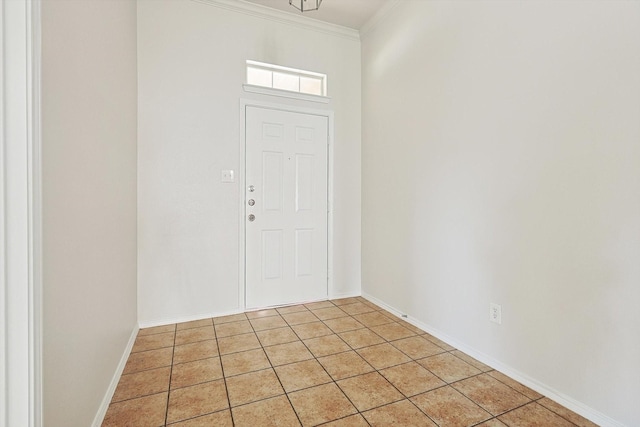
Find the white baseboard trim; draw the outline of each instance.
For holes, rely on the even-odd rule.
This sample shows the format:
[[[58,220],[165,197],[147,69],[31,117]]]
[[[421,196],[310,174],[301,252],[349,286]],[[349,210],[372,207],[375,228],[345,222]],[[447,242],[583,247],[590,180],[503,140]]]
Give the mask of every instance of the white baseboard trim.
[[[234,310],[218,312],[208,313],[203,313],[194,315],[173,317],[140,321],[139,322],[139,327],[140,329],[152,327],[161,326],[192,321],[237,314],[245,312],[243,309],[234,309]]]
[[[228,311],[209,313],[205,313],[187,316],[173,317],[140,321],[139,326],[140,329],[173,324],[216,317],[239,314],[245,312],[260,310],[266,308],[254,308],[250,309],[236,309]],[[345,293],[330,293],[328,298],[324,298],[314,301],[306,301],[301,304],[322,301],[329,299],[337,299],[361,296],[361,292],[347,292]],[[279,306],[269,307],[270,308],[285,307],[291,305],[297,305],[295,304],[287,304]]]
[[[137,325],[132,332],[128,342],[109,386],[94,419],[92,423],[92,427],[101,427],[105,416],[123,371],[136,339],[139,329]]]
[[[329,299],[339,299],[357,297],[361,296],[361,292],[334,292],[336,293],[332,293],[329,295]]]
[[[493,358],[422,322],[414,318],[407,316],[403,312],[368,294],[363,292],[362,297],[426,332],[483,363],[499,371],[550,399],[595,423],[602,427],[626,427],[625,425],[594,409],[552,388],[498,360]]]

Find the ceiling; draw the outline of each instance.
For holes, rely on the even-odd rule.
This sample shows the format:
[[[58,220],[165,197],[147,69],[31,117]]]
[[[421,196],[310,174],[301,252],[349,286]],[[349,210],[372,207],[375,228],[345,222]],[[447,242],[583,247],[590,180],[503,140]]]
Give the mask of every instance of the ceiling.
[[[310,18],[358,30],[372,18],[382,7],[388,0],[323,0],[319,10],[315,11],[305,12],[304,16]],[[279,10],[299,15],[303,14],[289,4],[289,0],[246,0],[246,1]]]

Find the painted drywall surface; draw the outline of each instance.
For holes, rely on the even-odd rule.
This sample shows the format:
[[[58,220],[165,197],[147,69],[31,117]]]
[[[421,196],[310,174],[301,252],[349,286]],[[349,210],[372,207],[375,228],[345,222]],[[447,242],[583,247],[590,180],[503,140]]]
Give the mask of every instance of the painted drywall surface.
[[[44,1],[42,6],[43,232],[43,349],[44,425],[54,427],[85,427],[91,425],[136,325],[136,13],[135,1]]]
[[[331,104],[304,105],[311,108],[329,108],[335,112],[334,173],[334,280],[337,293],[360,293],[360,41],[275,22],[196,1],[138,1],[139,139],[138,153],[139,263],[139,321],[145,324],[224,313],[242,309],[239,256],[240,207],[238,183],[221,183],[221,171],[228,168],[238,172],[243,161],[240,157],[240,98],[282,103],[290,101],[245,93],[242,88],[245,78],[245,61],[249,59],[328,73]]]
[[[574,400],[627,425],[640,425],[637,401],[640,397],[640,285],[640,2],[497,2],[403,1],[377,27],[362,38],[363,120],[362,162],[363,166],[363,291]],[[502,326],[489,322],[489,302],[502,304]]]

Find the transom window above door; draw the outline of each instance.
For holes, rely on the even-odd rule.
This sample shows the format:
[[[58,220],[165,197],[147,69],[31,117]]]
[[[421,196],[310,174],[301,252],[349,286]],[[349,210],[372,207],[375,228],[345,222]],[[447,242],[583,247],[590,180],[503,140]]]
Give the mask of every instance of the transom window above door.
[[[277,65],[248,60],[246,62],[246,78],[247,84],[252,85],[306,94],[322,96],[327,96],[327,78],[326,74],[290,68]]]

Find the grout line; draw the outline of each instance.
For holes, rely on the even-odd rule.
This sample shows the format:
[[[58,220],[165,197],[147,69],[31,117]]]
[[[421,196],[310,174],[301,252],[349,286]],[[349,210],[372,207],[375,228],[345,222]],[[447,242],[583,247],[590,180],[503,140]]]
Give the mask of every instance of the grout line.
[[[167,403],[165,413],[164,425],[166,426],[168,422],[168,417],[169,405],[171,393],[171,383],[173,371],[173,363],[175,352],[175,346],[177,335],[177,324],[175,324],[174,327],[174,343],[172,349],[172,353],[170,371],[168,388],[167,393]]]
[[[235,423],[233,415],[231,403],[230,402],[229,391],[227,383],[227,377],[224,372],[224,366],[222,360],[222,355],[220,351],[220,347],[219,345],[217,333],[215,327],[215,323],[212,318],[213,327],[214,329],[216,346],[221,369],[222,379],[224,381],[225,389],[225,393],[227,397],[228,409],[230,418],[232,422],[232,426],[235,426]]]
[[[577,425],[564,416],[539,403],[545,396],[532,398],[503,381],[490,375],[491,372],[500,372],[493,369],[486,370],[462,358],[458,354],[467,355],[463,352],[450,346],[443,348],[440,340],[432,340],[432,336],[426,332],[420,333],[403,325],[404,319],[389,316],[388,312],[382,308],[356,297],[346,304],[337,305],[333,300],[327,300],[330,306],[311,308],[301,303],[298,311],[283,314],[277,309],[268,315],[249,318],[245,312],[242,319],[216,324],[215,319],[210,318],[215,335],[213,339],[217,349],[217,356],[200,358],[181,363],[193,362],[217,357],[220,363],[222,379],[225,385],[228,408],[188,418],[192,419],[227,410],[234,426],[235,426],[227,379],[242,375],[264,371],[268,369],[274,373],[282,390],[299,422],[303,424],[290,398],[290,394],[333,383],[356,410],[356,414],[351,414],[325,422],[325,424],[344,419],[358,414],[370,425],[362,413],[381,408],[406,400],[428,418],[433,421],[430,416],[411,400],[413,397],[447,387],[451,388],[487,412],[491,417],[476,424],[476,426],[490,420],[498,420],[498,417],[534,403],[574,425]],[[486,374],[515,393],[525,397],[527,402],[496,415],[494,415],[473,399],[455,387],[456,384]],[[403,398],[360,411],[340,386],[339,382],[375,372]],[[381,371],[410,363],[415,363],[443,382],[443,385],[409,396],[398,389]],[[287,392],[275,368],[287,366],[312,360],[319,364],[328,378],[328,382],[313,385],[292,391]],[[479,371],[478,373],[450,382],[445,380],[423,365],[419,361],[438,356],[448,354]],[[354,374],[340,379],[334,379],[320,360],[348,352],[352,352],[360,357],[365,363],[371,367],[372,371]],[[268,361],[269,367],[231,375],[225,375],[222,357],[260,349]],[[382,344],[388,344],[405,356],[410,360],[379,368],[374,367],[358,352]],[[311,355],[310,359],[299,360],[275,366],[266,349],[279,345],[291,344],[301,342],[304,347]],[[419,358],[415,358],[393,344],[396,342],[414,337],[421,337],[442,350],[442,352]],[[139,354],[168,348],[172,349],[166,407],[163,426],[167,426],[170,399],[171,393],[175,390],[209,382],[205,381],[181,387],[172,387],[173,367],[180,364],[175,363],[175,356],[178,331],[178,324],[173,324],[173,346],[159,347],[136,352],[131,354]],[[348,349],[320,356],[316,356],[305,341],[309,341],[330,336],[336,336],[339,340],[347,345]],[[219,340],[237,337],[251,334],[258,340],[259,347],[236,351],[222,355]],[[347,342],[340,334],[359,331],[364,330],[381,338],[383,342],[356,348]],[[298,340],[269,345],[264,345],[258,337],[258,333],[288,328]],[[243,321],[247,321],[252,332],[246,332],[220,337],[217,333],[217,327]],[[387,339],[376,332],[373,328],[381,329],[395,324],[411,331],[412,335],[394,339]],[[318,322],[330,331],[326,334],[304,338],[293,328]],[[338,332],[334,331],[327,323],[341,319],[357,322],[362,327]],[[261,319],[269,319],[277,316],[283,321],[284,325],[270,327],[256,331],[253,321],[259,324]],[[355,316],[362,317],[368,315],[383,315],[389,322],[367,326]],[[311,313],[316,320],[292,324],[284,316],[294,315],[303,313]],[[337,307],[345,316],[324,319],[318,318],[317,311],[335,309]],[[235,406],[241,407],[281,396],[276,395]],[[166,369],[166,365],[136,371],[122,376],[158,369]],[[356,304],[366,305],[371,311],[359,312],[360,307],[348,307]],[[148,337],[172,332],[155,332],[137,336]],[[144,396],[137,396],[117,402],[117,403],[160,393],[152,393]],[[210,326],[195,326],[179,330],[187,331]],[[186,345],[212,340],[203,339],[180,345]],[[356,312],[350,314],[343,307]]]
[[[299,422],[301,426],[303,425],[302,421],[299,416],[292,403],[288,393],[285,388],[280,378],[275,369],[275,367],[272,362],[262,343],[259,339],[255,330],[255,329],[251,323],[251,326],[261,347],[260,348],[263,352],[268,361],[271,368],[270,368],[273,372],[284,393],[284,395],[289,403],[291,408]],[[276,395],[272,397],[277,397]],[[261,400],[266,400],[265,398]],[[250,403],[255,403],[254,401]],[[286,324],[286,319],[285,322]],[[295,335],[295,330],[294,333]]]

